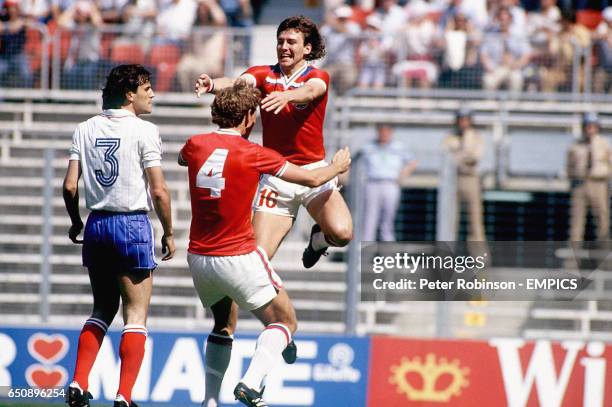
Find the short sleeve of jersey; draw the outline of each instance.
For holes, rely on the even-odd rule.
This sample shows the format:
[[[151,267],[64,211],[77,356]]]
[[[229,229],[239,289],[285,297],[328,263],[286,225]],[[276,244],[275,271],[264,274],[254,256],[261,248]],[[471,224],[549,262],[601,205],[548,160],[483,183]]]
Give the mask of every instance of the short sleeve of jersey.
[[[75,129],[75,131],[73,135],[71,147],[69,153],[69,160],[74,160],[79,161],[80,159],[81,146],[80,131],[80,126]]]
[[[319,81],[319,80],[323,82],[327,91],[328,87],[329,88],[330,77],[328,73],[326,71],[319,69],[313,69],[309,72],[308,73],[307,82],[312,80]]]
[[[161,140],[157,126],[152,125],[143,132],[143,136],[140,141],[140,149],[143,168],[147,168],[161,166],[162,153],[161,146]]]
[[[181,149],[179,153],[180,157],[188,163],[191,157],[191,152],[193,148],[193,142],[191,138],[189,138],[185,144]]]
[[[269,71],[269,66],[254,66],[247,69],[241,76],[242,78],[246,77],[250,77],[254,79],[255,85],[256,88],[260,88],[264,83],[267,75]]]
[[[285,158],[275,151],[255,144],[253,144],[255,151],[255,156],[254,165],[258,172],[265,174],[270,174],[279,177],[284,173],[288,164]]]

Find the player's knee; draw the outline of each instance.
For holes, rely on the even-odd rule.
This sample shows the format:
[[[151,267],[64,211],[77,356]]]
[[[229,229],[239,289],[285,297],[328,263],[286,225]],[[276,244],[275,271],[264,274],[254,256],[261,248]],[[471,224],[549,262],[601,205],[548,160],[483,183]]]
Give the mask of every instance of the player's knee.
[[[352,225],[348,224],[344,224],[346,225],[341,225],[337,227],[330,233],[325,235],[328,242],[337,247],[343,247],[347,245],[352,240],[353,236],[353,230]]]

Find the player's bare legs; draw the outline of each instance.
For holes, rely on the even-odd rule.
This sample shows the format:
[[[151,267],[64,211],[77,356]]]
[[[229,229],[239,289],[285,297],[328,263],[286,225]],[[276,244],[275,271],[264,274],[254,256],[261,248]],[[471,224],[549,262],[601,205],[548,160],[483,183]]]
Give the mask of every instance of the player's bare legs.
[[[318,195],[308,204],[307,209],[310,214],[316,223],[312,230],[309,245],[304,252],[303,259],[304,266],[308,268],[312,267],[329,246],[342,247],[347,245],[353,237],[353,229],[352,218],[348,207],[339,192],[335,190],[326,191]]]
[[[115,406],[129,406],[131,402],[131,393],[136,380],[144,357],[145,343],[147,335],[146,322],[149,304],[152,292],[152,271],[139,271],[137,272],[121,273],[118,278],[123,307],[124,327],[119,349],[121,361],[120,379]]]
[[[258,337],[255,353],[245,374],[234,390],[234,394],[239,400],[248,405],[265,405],[261,399],[263,390],[261,390],[263,378],[280,362],[282,352],[291,341],[292,335],[297,328],[297,323],[295,311],[284,288],[281,288],[274,299],[262,307],[251,312],[265,325],[265,329]]]
[[[118,310],[120,294],[117,281],[108,277],[108,270],[98,270],[90,268],[88,270],[94,301],[92,315],[85,323],[79,337],[74,377],[69,389],[72,393],[68,400],[70,407],[88,405],[91,397],[87,391],[88,387],[88,378],[109,325],[111,324]]]
[[[254,216],[253,223],[257,245],[264,249],[269,259],[272,259],[282,241],[290,230],[294,222],[294,218],[288,216],[278,215],[261,211],[256,211]]]
[[[214,318],[214,326],[212,331],[208,336],[205,355],[205,387],[205,397],[202,407],[217,407],[219,403],[218,399],[223,378],[230,361],[233,341],[233,334],[236,327],[238,312],[238,307],[236,303],[228,297],[224,298],[210,307]]]

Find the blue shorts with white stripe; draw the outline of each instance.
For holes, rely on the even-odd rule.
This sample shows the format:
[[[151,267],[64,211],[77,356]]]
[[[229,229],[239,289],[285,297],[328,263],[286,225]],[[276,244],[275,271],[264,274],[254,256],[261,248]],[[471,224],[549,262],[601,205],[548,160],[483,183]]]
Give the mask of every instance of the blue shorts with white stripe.
[[[84,267],[110,269],[118,271],[134,271],[155,269],[157,265],[155,261],[153,229],[146,212],[138,212],[124,213],[101,211],[93,211],[89,216],[85,227],[83,249],[82,254]]]

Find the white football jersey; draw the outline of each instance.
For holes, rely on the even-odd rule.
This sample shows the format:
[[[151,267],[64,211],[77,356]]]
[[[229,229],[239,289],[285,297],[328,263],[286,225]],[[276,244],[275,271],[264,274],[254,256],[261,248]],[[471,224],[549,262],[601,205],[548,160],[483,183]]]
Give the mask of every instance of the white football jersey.
[[[101,114],[79,124],[74,133],[69,160],[80,160],[85,189],[86,205],[89,210],[101,210],[117,212],[151,211],[152,205],[145,168],[161,166],[161,141],[157,126],[141,119],[128,110],[122,109],[107,109]]]

